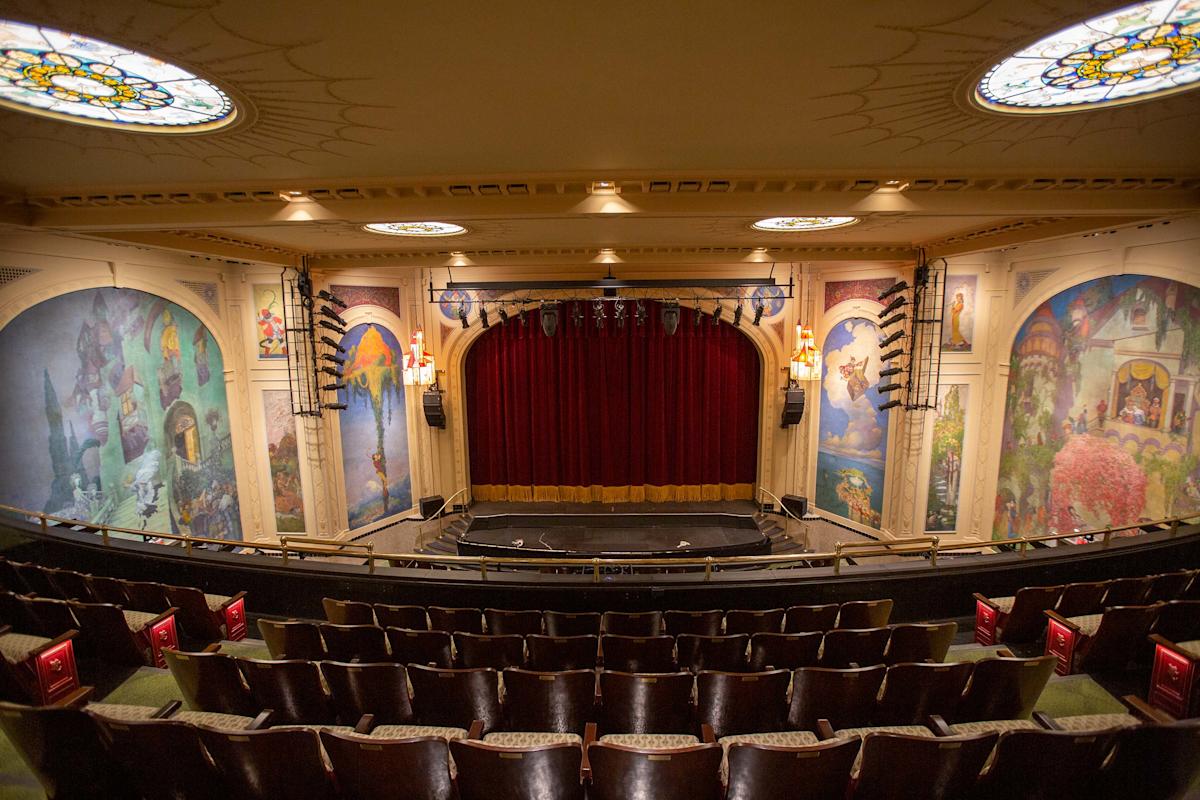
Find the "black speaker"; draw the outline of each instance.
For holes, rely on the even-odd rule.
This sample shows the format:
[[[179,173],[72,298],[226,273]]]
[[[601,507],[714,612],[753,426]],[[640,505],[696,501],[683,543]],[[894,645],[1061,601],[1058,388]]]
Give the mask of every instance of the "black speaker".
[[[431,389],[424,392],[422,404],[425,418],[428,426],[445,429],[446,425],[446,418],[442,400],[442,391],[435,389]]]
[[[421,497],[418,502],[419,506],[419,512],[422,519],[429,519],[440,510],[446,500],[441,496]]]
[[[785,428],[799,423],[803,416],[805,404],[805,393],[803,389],[795,388],[789,388],[785,390],[785,404],[783,409],[781,427]]]
[[[781,503],[784,509],[795,517],[803,518],[807,512],[807,505],[808,501],[806,497],[791,495],[784,495],[781,499]]]

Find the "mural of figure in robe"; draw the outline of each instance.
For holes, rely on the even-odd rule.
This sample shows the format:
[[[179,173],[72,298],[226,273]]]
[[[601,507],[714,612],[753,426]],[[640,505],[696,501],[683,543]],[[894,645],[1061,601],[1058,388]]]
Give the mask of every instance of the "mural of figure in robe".
[[[404,386],[402,376],[404,350],[392,332],[380,324],[368,323],[354,326],[340,342],[347,352],[343,371],[346,388],[339,391],[339,402],[347,403],[347,409],[340,412],[341,444],[346,491],[349,527],[354,529],[408,510],[412,504]]]
[[[0,331],[0,365],[8,378],[0,387],[0,401],[7,412],[0,421],[0,470],[6,477],[0,488],[0,502],[81,520],[138,530],[189,533],[227,539],[242,538],[224,382],[209,378],[224,371],[221,354],[209,330],[188,310],[148,293],[128,289],[100,288],[63,294],[25,310]]]
[[[1177,515],[1200,509],[1200,498],[1189,494],[1188,487],[1200,483],[1200,288],[1158,277],[1123,275],[1092,280],[1065,290],[1038,306],[1020,328],[1012,348],[993,536],[997,538],[1100,528]]]
[[[933,422],[926,518],[926,532],[954,532],[957,527],[965,434],[965,414],[969,386],[965,384],[940,385],[937,406]]]

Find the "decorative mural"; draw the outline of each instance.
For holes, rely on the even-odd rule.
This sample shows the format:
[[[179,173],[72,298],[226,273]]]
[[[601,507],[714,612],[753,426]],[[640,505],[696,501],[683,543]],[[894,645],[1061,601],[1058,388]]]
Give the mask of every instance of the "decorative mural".
[[[402,376],[404,349],[390,330],[378,324],[368,323],[352,327],[342,339],[347,362],[343,369],[346,388],[338,392],[338,399],[349,406],[339,414],[349,528],[354,529],[410,509],[412,504],[405,398]]]
[[[347,285],[331,285],[330,290],[334,295],[345,302],[348,308],[364,305],[373,305],[387,309],[397,316],[401,316],[399,292],[398,288],[394,287]]]
[[[876,388],[879,382],[879,327],[873,322],[859,317],[840,322],[826,337],[823,350],[823,368],[815,503],[818,507],[876,529],[881,525],[889,417],[887,412],[878,412],[877,405],[885,401]]]
[[[153,295],[130,289],[98,288],[64,294],[27,309],[0,331],[0,368],[5,376],[0,393],[5,412],[0,437],[0,497],[4,503],[70,518],[142,530],[178,532],[213,538],[242,538],[221,352],[206,327],[186,309]]]
[[[895,284],[897,278],[875,278],[844,281],[832,281],[824,284],[824,311],[828,310],[839,303],[853,299],[867,299],[875,301],[882,292]]]
[[[276,531],[280,533],[303,532],[305,528],[303,497],[295,418],[292,413],[290,390],[263,390],[263,396],[267,446],[275,513]]]
[[[971,352],[974,335],[975,312],[977,304],[976,297],[977,275],[951,275],[946,278],[944,298],[944,312],[941,348],[943,352]]]
[[[254,306],[256,310],[256,322],[259,359],[286,359],[287,353],[283,289],[280,284],[257,284],[253,286]]]
[[[957,528],[965,435],[965,421],[969,386],[964,384],[939,385],[937,406],[933,419],[930,466],[925,528],[927,532],[955,532]]]
[[[995,538],[1121,525],[1200,509],[1200,393],[1200,288],[1154,276],[1124,275],[1092,280],[1062,292],[1039,306],[1023,324],[1013,344],[993,532]]]

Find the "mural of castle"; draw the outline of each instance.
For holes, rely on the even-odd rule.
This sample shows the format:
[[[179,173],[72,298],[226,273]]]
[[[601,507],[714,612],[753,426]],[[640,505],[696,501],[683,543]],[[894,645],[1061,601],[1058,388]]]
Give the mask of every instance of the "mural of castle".
[[[818,433],[819,437],[815,502],[818,507],[876,529],[881,525],[889,417],[887,413],[878,411],[876,406],[884,401],[876,388],[882,366],[879,361],[879,328],[874,322],[860,318],[853,318],[840,323],[828,333],[823,348],[823,375]]]
[[[0,369],[6,377],[0,386],[0,403],[5,409],[0,436],[0,497],[4,503],[66,517],[130,528],[184,533],[215,538],[242,538],[221,354],[207,328],[186,309],[151,294],[129,289],[101,288],[63,294],[24,311],[0,331]]]
[[[1023,324],[1013,344],[993,531],[994,538],[1121,525],[1200,509],[1200,392],[1200,288],[1157,277],[1122,275],[1093,280],[1063,291],[1039,306]]]
[[[957,529],[965,434],[965,417],[969,386],[965,384],[939,385],[938,401],[933,422],[925,528],[927,532],[953,532]]]
[[[405,399],[402,377],[404,351],[391,331],[375,323],[355,325],[342,339],[346,362],[343,370],[346,388],[339,391],[339,400],[349,407],[340,412],[340,431],[349,528],[357,528],[410,509],[412,505]]]

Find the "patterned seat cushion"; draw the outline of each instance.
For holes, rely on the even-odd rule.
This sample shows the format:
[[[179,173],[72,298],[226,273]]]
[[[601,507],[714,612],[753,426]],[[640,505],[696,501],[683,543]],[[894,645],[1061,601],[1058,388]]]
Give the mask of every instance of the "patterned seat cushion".
[[[204,597],[206,604],[210,611],[215,612],[220,611],[223,607],[230,599],[230,597],[221,595],[209,594],[204,594]]]
[[[1100,625],[1104,614],[1093,614],[1068,618],[1070,622],[1076,625],[1080,630],[1082,634],[1089,637],[1094,636]]]
[[[724,783],[728,783],[728,755],[730,746],[735,743],[750,744],[758,744],[783,747],[799,747],[818,744],[819,739],[809,731],[780,731],[726,736],[719,739],[719,743],[722,747],[722,759],[720,769],[721,778]]]
[[[84,710],[107,719],[136,721],[141,720],[150,720],[157,709],[153,707],[122,704],[100,703],[88,703]]]
[[[139,632],[160,615],[148,612],[132,611],[125,610],[123,612],[126,623],[130,631],[135,633]]]
[[[0,636],[0,656],[10,663],[16,664],[24,661],[37,650],[49,643],[50,639],[31,635],[15,633],[10,633]]]
[[[254,721],[253,717],[212,712],[180,710],[169,719],[185,722],[196,725],[202,725],[222,730],[247,730]]]
[[[1015,596],[1008,596],[1004,597],[998,597],[988,598],[991,604],[995,606],[1000,613],[1007,614],[1011,612],[1015,601]]]
[[[1200,640],[1194,640],[1177,643],[1176,645],[1178,648],[1194,658],[1200,659]]]
[[[950,726],[951,732],[955,735],[974,735],[993,732],[1000,733],[1015,730],[1042,730],[1041,726],[1030,720],[992,720],[990,721],[981,721],[957,723]]]
[[[1111,713],[1103,714],[1081,715],[1055,718],[1055,723],[1064,730],[1080,732],[1110,730],[1108,729],[1135,727],[1141,724],[1139,718],[1127,713]]]
[[[551,745],[567,744],[582,745],[582,738],[579,734],[534,731],[532,732],[500,732],[490,733],[484,736],[484,743],[497,746],[518,748],[523,747],[537,747]]]
[[[699,744],[698,738],[692,735],[680,734],[647,734],[628,733],[624,734],[609,734],[600,737],[599,742],[606,744],[611,744],[644,749],[675,749],[694,746]]]
[[[466,739],[468,734],[468,730],[452,727],[426,726],[414,725],[379,725],[369,733],[370,738],[383,739],[402,739],[422,737],[439,737],[447,740]]]
[[[840,729],[835,731],[835,737],[840,738],[851,738],[857,736],[861,737],[871,733],[887,733],[927,737],[933,737],[934,733],[924,726],[883,726]]]

